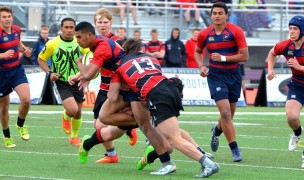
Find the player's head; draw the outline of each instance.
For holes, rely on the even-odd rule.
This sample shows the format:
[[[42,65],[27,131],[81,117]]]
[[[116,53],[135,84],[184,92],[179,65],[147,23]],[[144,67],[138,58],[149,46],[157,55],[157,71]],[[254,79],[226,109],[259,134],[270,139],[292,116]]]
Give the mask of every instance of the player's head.
[[[299,16],[294,16],[289,22],[289,28],[291,32],[292,27],[290,26],[295,26],[299,29],[300,33],[299,32],[299,37],[296,41],[300,40],[304,35],[304,16],[301,16],[297,15]],[[290,34],[291,39],[295,38],[294,37],[294,35],[292,34]]]
[[[0,6],[0,26],[4,28],[10,28],[12,24],[13,20],[12,9],[10,7],[4,6]]]
[[[137,39],[141,39],[141,31],[139,29],[135,29],[133,33],[133,38]]]
[[[107,36],[111,31],[111,29],[113,17],[112,13],[108,10],[104,8],[99,8],[95,13],[94,18],[94,22],[96,27],[98,31],[101,36]]]
[[[211,15],[213,12],[214,8],[222,8],[227,16],[228,12],[228,8],[226,4],[222,2],[217,2],[213,4],[211,10]]]
[[[75,29],[76,23],[74,19],[70,17],[67,17],[61,20],[61,37],[65,40],[72,40],[74,37],[75,33]]]
[[[75,35],[77,39],[78,44],[82,47],[85,48],[90,47],[93,43],[95,39],[96,33],[95,35],[95,30],[94,26],[90,23],[85,21],[81,21],[83,22],[78,23],[75,28]]]
[[[175,77],[172,77],[168,79],[175,84],[179,91],[181,96],[182,99],[183,97],[183,90],[184,86],[182,82],[179,78]]]
[[[222,26],[226,24],[228,17],[228,9],[225,3],[221,2],[216,2],[218,3],[214,3],[211,9],[211,19],[213,23],[214,26]]]
[[[140,39],[130,38],[122,45],[124,46],[122,46],[126,54],[131,54],[139,52],[142,50],[142,43]]]

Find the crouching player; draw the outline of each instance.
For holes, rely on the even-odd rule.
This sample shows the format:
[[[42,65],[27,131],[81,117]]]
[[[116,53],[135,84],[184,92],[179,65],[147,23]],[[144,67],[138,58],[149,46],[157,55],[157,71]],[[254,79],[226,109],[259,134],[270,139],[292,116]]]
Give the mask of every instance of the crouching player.
[[[211,160],[196,148],[193,144],[182,137],[178,122],[179,111],[183,109],[182,104],[182,99],[177,87],[162,74],[161,67],[158,60],[146,54],[140,53],[141,49],[141,44],[140,40],[130,39],[125,42],[124,47],[123,47],[127,55],[121,60],[119,67],[116,71],[112,79],[108,96],[109,101],[116,102],[119,96],[119,91],[122,81],[125,81],[132,90],[139,94],[142,99],[146,100],[150,113],[153,118],[155,126],[159,133],[171,143],[171,145],[189,157],[199,162],[202,168],[202,172],[194,177],[206,178],[220,170],[219,165]]]

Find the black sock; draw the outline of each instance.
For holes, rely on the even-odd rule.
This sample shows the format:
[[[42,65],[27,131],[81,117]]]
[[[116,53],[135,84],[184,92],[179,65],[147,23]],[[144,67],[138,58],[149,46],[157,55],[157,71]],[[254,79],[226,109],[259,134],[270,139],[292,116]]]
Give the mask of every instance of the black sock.
[[[10,131],[8,127],[7,129],[3,130],[4,137],[9,138],[10,138]]]
[[[155,150],[151,151],[147,156],[147,162],[149,163],[153,163],[156,158],[157,160],[158,156],[158,155]]]
[[[230,143],[229,142],[229,146],[231,150],[238,147],[237,143],[238,142],[234,141]]]
[[[103,142],[100,141],[100,138],[102,141],[101,136],[99,139],[98,137],[98,133],[99,135],[101,134],[97,132],[100,132],[100,128],[99,130],[96,130],[91,137],[91,138],[88,139],[84,141],[83,146],[84,149],[88,151],[94,146]]]
[[[18,115],[17,124],[19,127],[23,127],[25,120],[26,119],[21,119]]]
[[[169,162],[171,160],[170,156],[168,152],[163,153],[165,154],[159,155],[160,162],[161,161],[163,163]]]
[[[214,130],[215,132],[214,136],[215,135],[216,136],[220,136],[221,135],[223,131],[219,130],[217,126],[216,126]]]
[[[302,134],[302,130],[301,125],[298,129],[294,130],[293,129],[295,136],[300,136]]]

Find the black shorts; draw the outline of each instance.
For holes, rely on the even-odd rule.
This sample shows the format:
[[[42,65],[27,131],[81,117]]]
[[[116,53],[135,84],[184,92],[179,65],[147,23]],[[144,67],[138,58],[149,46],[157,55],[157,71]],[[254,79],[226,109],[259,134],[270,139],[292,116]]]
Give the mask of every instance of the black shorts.
[[[93,110],[94,115],[94,119],[97,119],[99,115],[99,112],[104,102],[106,101],[107,97],[107,92],[102,90],[99,90],[99,91],[96,98]],[[127,102],[140,101],[139,97],[138,99],[138,94],[131,90],[127,91],[120,91],[120,95],[124,96],[123,97],[123,100]]]
[[[140,101],[139,96],[138,94],[131,90],[127,91],[122,91],[121,89],[120,94],[121,95],[123,96],[123,100],[130,103],[131,102],[136,101]]]
[[[102,90],[99,90],[99,91],[96,98],[94,105],[93,111],[94,115],[94,119],[97,119],[99,115],[99,112],[104,102],[106,101],[107,97],[107,92]]]
[[[147,105],[151,114],[153,120],[154,125],[156,126],[163,121],[174,116],[178,117],[180,114],[180,110],[183,110],[182,101],[182,99],[179,92],[177,87],[171,82],[169,80],[165,79],[151,90],[148,94],[147,97]]]
[[[55,81],[56,86],[62,100],[62,101],[68,98],[73,97],[75,98],[76,102],[80,103],[85,101],[84,92],[81,90],[79,90],[78,83],[75,84],[71,86],[66,82],[61,81],[57,80],[59,81]]]

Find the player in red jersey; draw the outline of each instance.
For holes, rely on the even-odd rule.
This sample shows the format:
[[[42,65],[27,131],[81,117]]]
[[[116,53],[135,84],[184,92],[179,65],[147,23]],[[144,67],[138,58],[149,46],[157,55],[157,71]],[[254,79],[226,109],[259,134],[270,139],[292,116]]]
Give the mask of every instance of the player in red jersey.
[[[246,40],[243,32],[241,28],[231,23],[227,23],[228,15],[228,9],[225,3],[219,2],[213,4],[211,11],[211,17],[213,24],[200,32],[198,36],[198,40],[194,56],[202,77],[207,77],[207,81],[212,99],[214,99],[220,113],[220,117],[217,124],[212,129],[211,148],[213,152],[217,151],[219,144],[219,137],[223,131],[231,150],[234,162],[242,161],[242,156],[236,141],[235,128],[232,120],[234,116],[238,99],[240,96],[242,79],[240,69],[240,62],[247,62],[249,55]],[[207,67],[205,66],[201,55],[205,47],[209,54],[209,72],[207,72]]]
[[[118,46],[113,50],[110,45],[111,39],[101,39],[96,37],[94,27],[90,23],[86,22],[80,22],[76,27],[76,37],[80,46],[85,47],[89,47],[94,53],[93,58],[88,66],[82,65],[80,58],[77,62],[83,79],[87,80],[91,80],[93,78],[92,73],[94,74],[100,70],[105,68],[111,70],[116,70],[117,66],[117,61],[110,58],[112,54],[121,50]],[[138,101],[137,95],[133,93],[133,95],[127,96],[131,105],[132,111],[136,121],[140,128],[143,132],[148,138],[160,156],[160,159],[163,164],[165,171],[157,172],[160,175],[164,175],[169,173],[175,170],[174,168],[175,166],[165,148],[161,138],[152,126],[149,121],[149,114],[147,110],[143,107],[142,103]],[[102,129],[98,129],[90,138],[84,137],[82,145],[79,151],[79,158],[82,163],[86,162],[88,153],[91,148],[95,145],[104,142],[103,138],[100,135]],[[130,115],[126,113],[120,113],[112,114],[126,106],[126,102],[120,100],[116,103],[107,103],[108,100],[106,100],[102,107],[99,116],[99,120],[104,119],[101,117],[104,111],[111,112],[112,116],[118,116],[122,119],[126,121],[128,126],[130,120],[134,122],[134,118]],[[120,95],[120,99],[123,97]],[[108,108],[104,108],[105,105]]]
[[[122,135],[121,133],[126,132],[129,138],[129,142],[131,146],[135,145],[137,141],[137,133],[136,129],[127,129],[125,132],[115,126],[113,127],[103,128],[107,126],[100,121],[96,119],[98,119],[99,112],[103,104],[107,98],[107,94],[112,75],[112,71],[107,69],[100,70],[101,80],[100,85],[100,89],[97,95],[93,110],[94,114],[94,125],[95,129],[104,128],[105,133],[109,138],[114,140]],[[104,8],[100,8],[95,12],[94,19],[95,25],[98,32],[100,36],[109,38],[116,41],[120,38],[112,33],[111,29],[113,17],[111,12]],[[119,159],[114,146],[113,142],[107,142],[102,144],[107,152],[104,157],[96,161],[96,163],[117,163]]]
[[[289,141],[289,151],[295,151],[298,145],[299,140],[299,136],[303,133],[303,129],[301,125],[300,119],[300,115],[304,102],[303,89],[304,91],[304,35],[304,16],[294,16],[289,22],[289,29],[290,39],[282,41],[276,44],[270,51],[267,58],[268,66],[268,74],[267,76],[268,80],[272,80],[276,75],[274,69],[275,60],[277,55],[283,55],[287,61],[287,65],[291,68],[292,76],[290,81],[288,84],[289,89],[287,97],[286,106],[285,105],[286,110],[287,122],[289,126],[293,131],[293,133]],[[302,159],[302,168],[304,168],[304,152],[303,150]]]
[[[153,123],[160,134],[171,143],[172,146],[184,154],[200,163],[202,167],[202,172],[195,177],[207,177],[219,171],[219,166],[207,157],[195,147],[195,145],[182,137],[178,122],[179,111],[183,110],[181,94],[175,84],[170,81],[162,74],[161,67],[157,59],[147,54],[140,53],[141,48],[141,44],[140,40],[130,39],[126,41],[123,47],[127,55],[121,60],[119,67],[115,72],[115,74],[112,78],[111,86],[109,90],[108,97],[111,102],[116,102],[119,96],[119,90],[122,82],[125,83],[145,101],[148,108],[153,119]]]
[[[102,123],[98,118],[99,113],[102,106],[107,98],[107,94],[112,75],[112,71],[107,69],[103,69],[100,73],[101,78],[100,87],[95,101],[93,110],[94,114],[94,126],[96,130],[102,128],[102,134],[105,141],[103,145],[107,152],[104,157],[96,161],[96,163],[117,163],[119,159],[118,155],[115,148],[114,144],[111,140],[117,139],[122,136],[125,131],[128,136],[130,145],[133,146],[137,143],[137,133],[136,129],[127,129],[126,131],[121,129],[116,126],[108,126]],[[94,18],[95,26],[98,31],[99,35],[98,37],[104,37],[109,38],[115,41],[119,39],[116,35],[111,32],[112,21],[113,17],[110,11],[104,8],[99,8],[95,13]],[[112,58],[119,56],[119,58],[125,54],[114,54]]]
[[[9,109],[10,99],[9,94],[14,90],[20,98],[20,102],[18,116],[17,120],[16,127],[19,132],[22,139],[25,140],[29,140],[29,136],[28,129],[24,124],[27,115],[29,111],[31,101],[30,98],[30,90],[28,82],[23,65],[20,62],[19,56],[19,52],[25,53],[28,57],[30,55],[28,50],[20,40],[21,38],[21,30],[19,26],[12,24],[13,20],[13,16],[12,9],[6,6],[0,6],[0,118],[2,126],[4,137],[4,143],[5,147],[11,148],[16,146],[10,134],[9,123]]]

